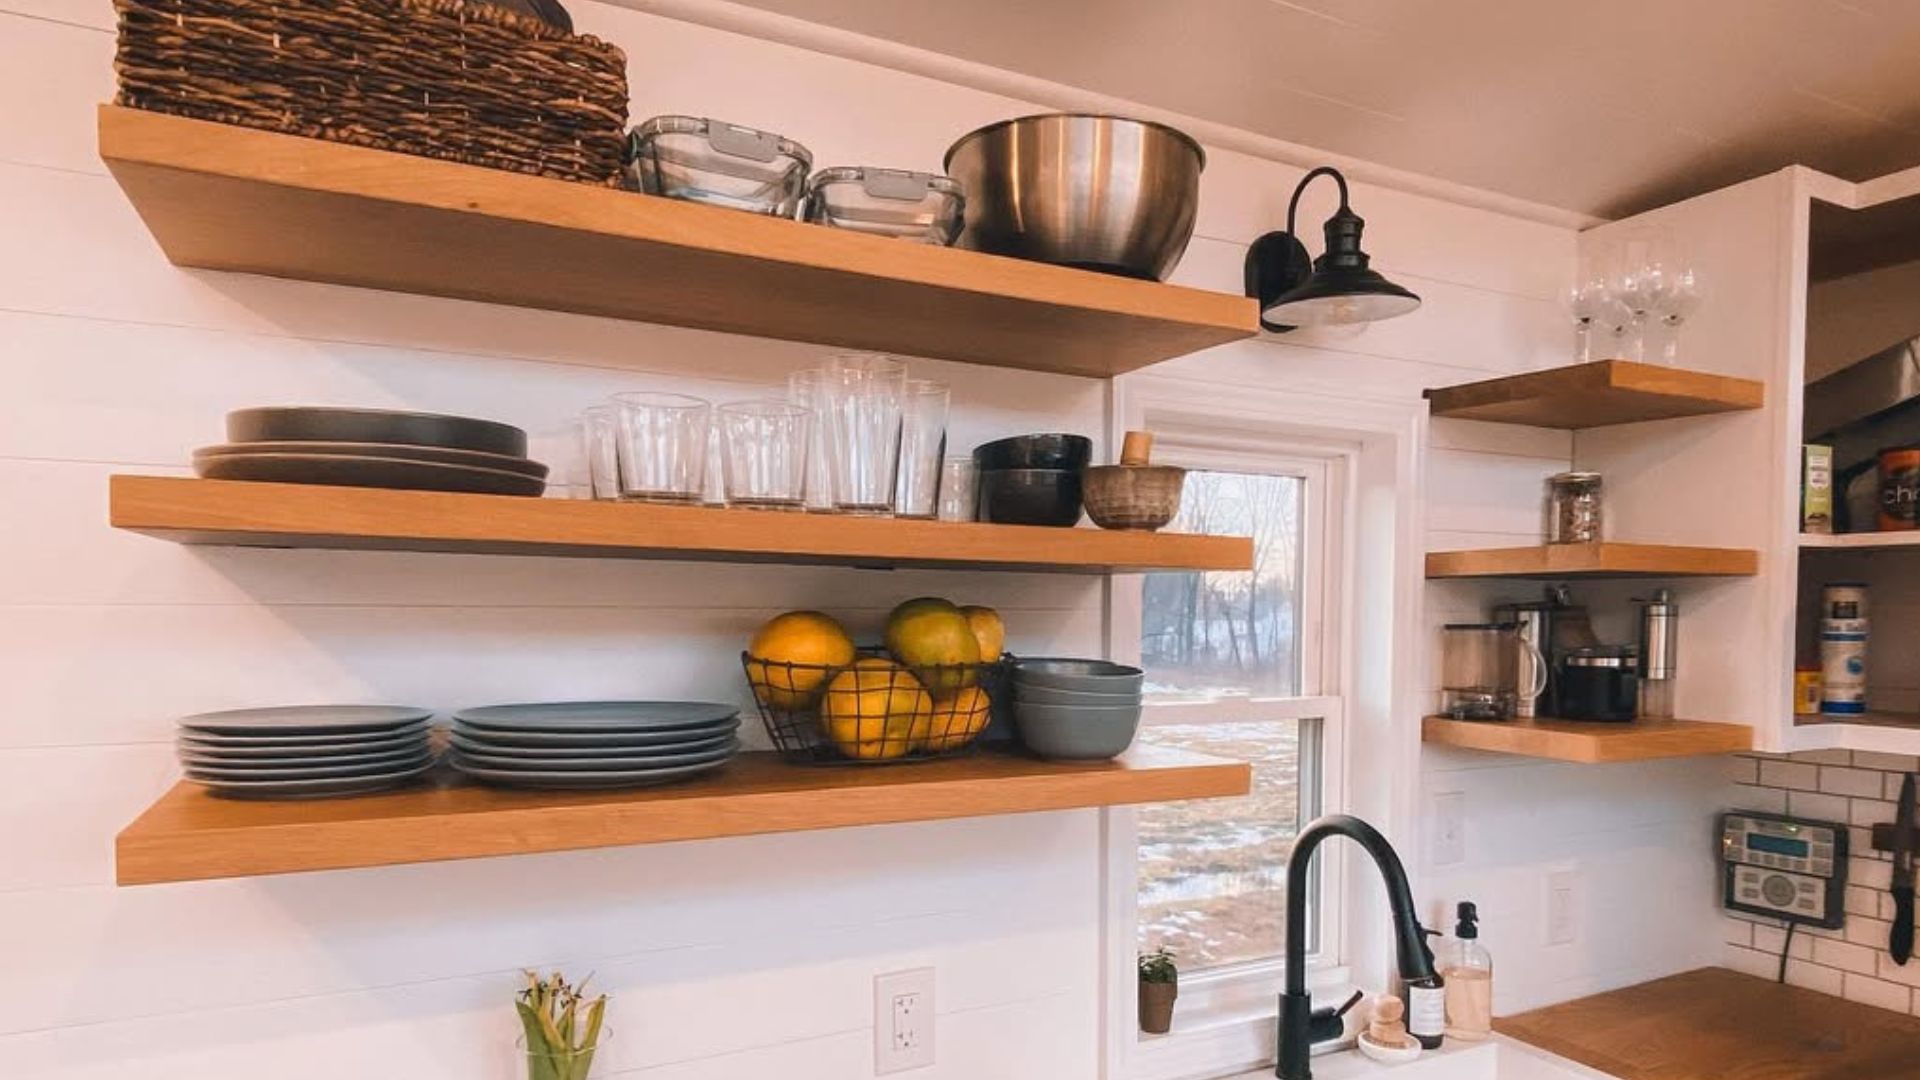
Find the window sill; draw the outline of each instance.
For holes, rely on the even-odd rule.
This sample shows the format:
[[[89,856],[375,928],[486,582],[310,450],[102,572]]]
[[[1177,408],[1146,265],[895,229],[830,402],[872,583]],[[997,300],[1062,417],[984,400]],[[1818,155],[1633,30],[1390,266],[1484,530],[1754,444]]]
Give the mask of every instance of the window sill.
[[[1176,1012],[1173,1031],[1161,1036],[1135,1032],[1135,1041],[1129,1049],[1125,1080],[1198,1080],[1263,1067],[1270,1073],[1276,1054],[1277,997],[1280,986],[1276,975],[1273,979],[1239,979],[1205,989],[1198,1007]],[[1345,967],[1329,967],[1311,971],[1309,988],[1318,1002],[1342,1001],[1355,990]]]

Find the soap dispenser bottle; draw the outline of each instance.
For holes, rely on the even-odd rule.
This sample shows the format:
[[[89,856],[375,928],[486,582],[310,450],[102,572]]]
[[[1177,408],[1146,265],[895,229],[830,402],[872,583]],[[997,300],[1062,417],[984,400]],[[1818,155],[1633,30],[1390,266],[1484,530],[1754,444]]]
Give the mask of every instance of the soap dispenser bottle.
[[[1426,944],[1426,938],[1438,936],[1440,932],[1421,928],[1421,947],[1426,955],[1432,975],[1403,983],[1401,989],[1405,1002],[1406,1026],[1409,1034],[1426,1050],[1438,1049],[1442,1045],[1445,1028],[1445,1006],[1446,996],[1444,976],[1432,951]]]
[[[1457,922],[1453,939],[1445,943],[1439,969],[1445,981],[1446,1036],[1468,1041],[1484,1040],[1490,1036],[1492,1028],[1492,988],[1493,966],[1490,954],[1479,942],[1477,907],[1472,901],[1461,901],[1457,907]]]

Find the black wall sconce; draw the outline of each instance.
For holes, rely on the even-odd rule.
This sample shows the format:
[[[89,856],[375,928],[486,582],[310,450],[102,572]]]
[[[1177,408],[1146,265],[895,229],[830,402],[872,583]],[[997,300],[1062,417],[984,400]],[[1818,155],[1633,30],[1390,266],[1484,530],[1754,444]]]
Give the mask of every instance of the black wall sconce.
[[[1260,302],[1260,325],[1268,331],[1285,332],[1301,326],[1370,322],[1405,314],[1420,306],[1420,297],[1369,268],[1369,258],[1360,247],[1364,220],[1349,209],[1347,184],[1342,174],[1332,167],[1318,167],[1304,175],[1289,201],[1286,230],[1266,233],[1251,244],[1245,264],[1245,293]],[[1296,234],[1296,213],[1302,193],[1314,178],[1330,175],[1339,186],[1340,208],[1325,222],[1325,251],[1314,261]]]

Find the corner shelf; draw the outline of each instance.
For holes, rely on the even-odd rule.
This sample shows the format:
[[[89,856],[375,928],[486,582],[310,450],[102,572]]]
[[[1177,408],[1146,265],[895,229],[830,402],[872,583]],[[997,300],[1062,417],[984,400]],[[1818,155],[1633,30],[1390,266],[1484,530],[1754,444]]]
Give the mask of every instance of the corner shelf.
[[[1920,531],[1890,531],[1886,532],[1867,532],[1840,534],[1800,534],[1798,541],[1801,550],[1862,550],[1920,548]]]
[[[1575,430],[1635,422],[1757,409],[1764,404],[1765,386],[1757,381],[1624,360],[1611,359],[1544,370],[1425,391],[1432,416]]]
[[[1758,572],[1758,552],[1751,549],[1720,548],[1609,542],[1541,545],[1525,547],[1433,552],[1426,553],[1426,578],[1431,579],[1482,578],[1596,578],[1719,576],[1752,576]]]
[[[117,836],[116,880],[128,885],[364,867],[869,825],[1244,795],[1252,788],[1249,764],[1143,745],[1112,762],[1052,763],[992,749],[944,761],[876,767],[795,766],[769,753],[746,753],[708,777],[660,787],[610,792],[515,791],[470,785],[445,772],[430,783],[389,793],[326,800],[255,801],[215,798],[197,784],[182,781]]]
[[[577,500],[125,475],[110,478],[110,518],[112,526],[188,544],[775,563],[1079,573],[1250,570],[1253,558],[1251,538],[873,518]]]
[[[1105,378],[1257,333],[1256,303],[1244,297],[879,237],[617,190],[107,105],[98,114],[99,153],[170,260],[179,265],[481,301],[1049,372]]]
[[[1536,719],[1505,721],[1462,721],[1443,716],[1424,717],[1421,736],[1424,743],[1586,764],[1608,763],[1739,752],[1753,748],[1753,729],[1747,726],[1727,723],[1678,720],[1665,721],[1641,720],[1625,723],[1583,722]]]

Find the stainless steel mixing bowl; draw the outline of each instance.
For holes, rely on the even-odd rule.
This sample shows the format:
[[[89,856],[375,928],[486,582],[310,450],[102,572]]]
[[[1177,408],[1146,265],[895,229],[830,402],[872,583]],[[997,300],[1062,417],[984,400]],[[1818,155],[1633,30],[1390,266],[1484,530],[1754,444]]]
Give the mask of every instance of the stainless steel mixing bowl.
[[[1194,229],[1204,152],[1191,137],[1164,125],[1107,115],[1043,114],[999,122],[964,135],[951,146],[945,158],[945,173],[960,181],[966,193],[965,229],[957,246],[993,253],[1152,280],[1164,280],[1181,258]]]

